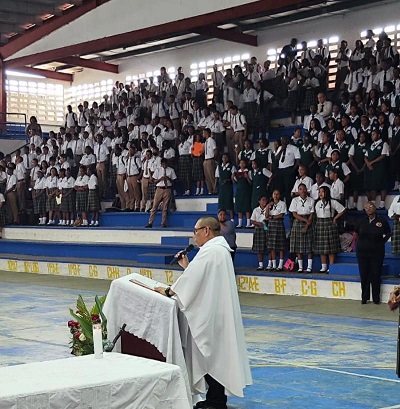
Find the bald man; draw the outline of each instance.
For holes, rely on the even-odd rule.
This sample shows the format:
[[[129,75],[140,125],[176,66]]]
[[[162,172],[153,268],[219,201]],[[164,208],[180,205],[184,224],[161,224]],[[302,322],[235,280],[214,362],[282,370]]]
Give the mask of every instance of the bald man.
[[[220,234],[220,223],[216,218],[210,217],[199,218],[195,225],[193,235],[194,239],[200,250],[190,263],[185,254],[178,262],[184,271],[181,277],[170,288],[156,288],[158,292],[167,296],[176,298],[180,309],[187,319],[188,329],[185,351],[188,371],[193,394],[205,393],[207,388],[206,400],[198,403],[195,408],[220,409],[226,409],[227,395],[243,397],[243,389],[252,382],[244,336],[244,332],[232,259],[230,254],[231,250],[225,239]]]

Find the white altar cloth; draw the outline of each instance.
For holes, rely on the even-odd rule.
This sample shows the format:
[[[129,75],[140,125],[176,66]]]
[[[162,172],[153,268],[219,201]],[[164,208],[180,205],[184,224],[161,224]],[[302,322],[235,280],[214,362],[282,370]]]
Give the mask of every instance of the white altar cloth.
[[[166,359],[166,363],[171,363],[179,366],[182,370],[188,385],[187,371],[182,346],[178,316],[179,309],[175,300],[164,296],[156,292],[129,281],[133,277],[130,275],[114,280],[111,284],[103,310],[107,320],[108,339],[112,340],[118,332],[122,325],[126,324],[126,331],[140,338],[145,340],[156,347]],[[120,341],[116,346],[115,351],[120,351]]]
[[[181,369],[177,366],[156,361],[117,353],[105,353],[103,359],[97,359],[92,355],[6,367],[0,368],[0,409],[179,409],[191,409]]]

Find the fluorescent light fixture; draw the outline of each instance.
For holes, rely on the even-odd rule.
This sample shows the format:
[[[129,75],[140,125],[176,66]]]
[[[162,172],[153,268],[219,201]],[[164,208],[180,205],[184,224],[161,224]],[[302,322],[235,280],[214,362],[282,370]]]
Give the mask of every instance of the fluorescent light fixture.
[[[10,70],[6,70],[6,75],[9,76],[21,77],[30,78],[38,78],[42,79],[47,77],[39,75],[34,74],[30,74],[22,72]]]
[[[387,34],[388,33],[395,31],[395,26],[393,25],[392,25],[385,27],[384,30]]]
[[[339,41],[339,37],[337,36],[333,36],[329,38],[329,42],[330,44],[335,43],[337,43]]]

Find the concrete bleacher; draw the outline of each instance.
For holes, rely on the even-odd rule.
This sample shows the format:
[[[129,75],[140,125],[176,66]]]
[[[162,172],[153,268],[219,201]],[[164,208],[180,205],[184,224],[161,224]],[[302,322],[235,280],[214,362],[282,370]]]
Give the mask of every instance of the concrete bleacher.
[[[175,253],[192,242],[192,229],[197,219],[203,215],[215,215],[217,208],[216,197],[195,197],[176,200],[179,211],[170,214],[168,218],[168,228],[159,228],[160,213],[157,217],[153,229],[143,229],[148,219],[148,213],[103,212],[100,219],[101,227],[97,228],[33,227],[11,226],[4,229],[0,255],[0,269],[35,273],[110,279],[135,272],[172,284],[181,274],[181,268],[169,265]],[[314,273],[308,274],[293,272],[259,272],[255,270],[257,263],[256,256],[251,250],[253,232],[249,229],[241,229],[236,231],[238,248],[235,260],[235,268],[239,291],[267,294],[303,295],[344,299],[360,299],[360,289],[357,262],[355,253],[340,253],[337,258],[337,263],[330,267],[330,274],[319,274],[320,264],[318,255],[314,257]],[[386,246],[383,287],[383,298],[389,293],[395,284],[400,284],[398,258],[390,253],[390,242]],[[190,255],[190,259],[197,253],[195,249]],[[357,212],[349,212],[349,216],[355,216]]]

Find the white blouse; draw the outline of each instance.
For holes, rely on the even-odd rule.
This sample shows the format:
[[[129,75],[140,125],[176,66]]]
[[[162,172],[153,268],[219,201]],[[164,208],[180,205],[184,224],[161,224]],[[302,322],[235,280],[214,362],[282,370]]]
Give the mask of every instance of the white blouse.
[[[336,200],[331,198],[331,202],[332,210],[328,203],[323,203],[322,200],[318,200],[316,203],[315,207],[315,211],[317,218],[329,218],[334,217],[334,212],[340,213],[344,211],[346,209]]]
[[[269,211],[270,216],[274,216],[282,214],[286,215],[287,211],[287,207],[285,202],[281,200],[280,199],[278,203],[273,203]]]
[[[299,196],[294,198],[291,202],[289,209],[290,212],[295,212],[300,216],[307,215],[307,216],[313,213],[314,213],[314,200],[310,197],[305,198],[307,199],[303,199]]]

